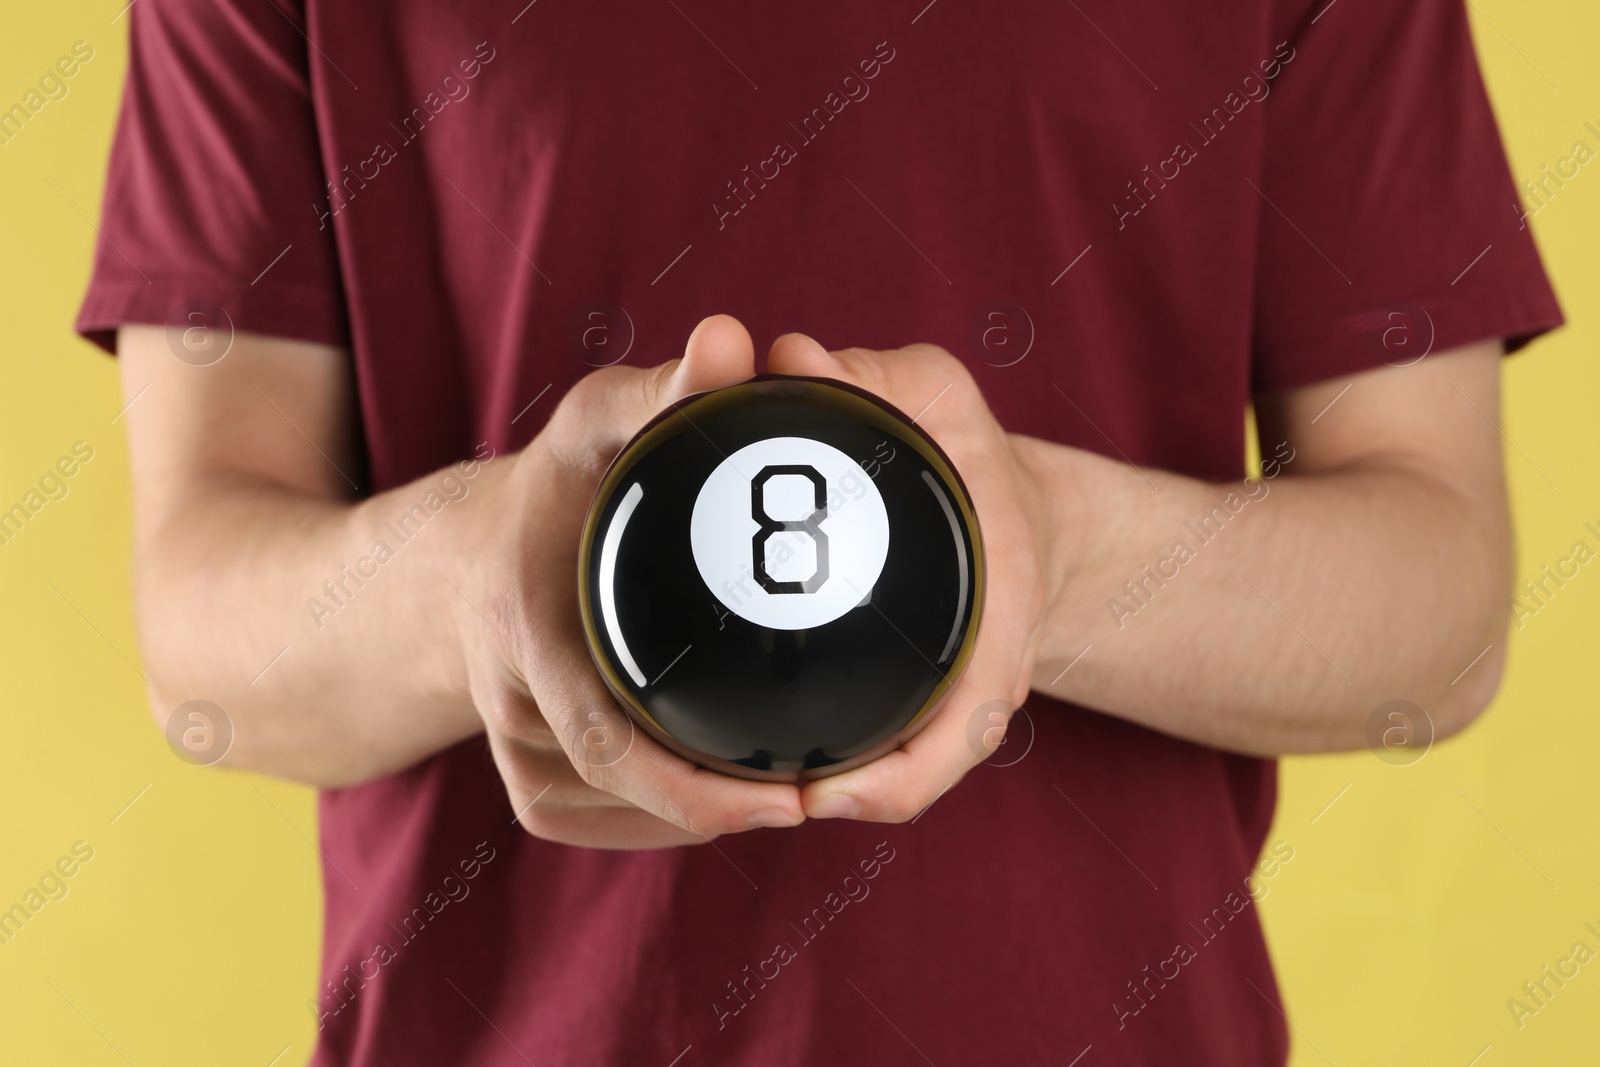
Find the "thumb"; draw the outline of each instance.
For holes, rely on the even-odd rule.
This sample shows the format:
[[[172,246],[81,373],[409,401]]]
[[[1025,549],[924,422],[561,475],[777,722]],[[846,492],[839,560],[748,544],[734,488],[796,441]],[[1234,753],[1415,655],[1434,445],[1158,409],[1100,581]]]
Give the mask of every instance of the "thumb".
[[[703,319],[691,334],[683,357],[645,369],[617,365],[596,370],[577,382],[557,410],[555,439],[583,442],[583,448],[608,461],[642,426],[685,397],[742,382],[754,375],[754,350],[750,334],[738,320],[724,314]]]
[[[778,337],[773,343],[768,354],[768,369],[775,373],[814,377],[843,378],[846,372],[841,362],[820,343],[809,336],[801,333],[791,332]]]
[[[755,375],[754,347],[750,334],[737,318],[720,313],[703,319],[690,334],[683,358],[661,365],[652,372],[646,390],[648,399],[654,403],[652,414],[687,396],[739,383]]]

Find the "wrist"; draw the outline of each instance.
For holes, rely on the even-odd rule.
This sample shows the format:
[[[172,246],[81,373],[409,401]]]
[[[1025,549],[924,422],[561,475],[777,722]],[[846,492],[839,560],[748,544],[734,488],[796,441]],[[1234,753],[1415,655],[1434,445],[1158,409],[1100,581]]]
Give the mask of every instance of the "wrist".
[[[1076,562],[1083,558],[1082,532],[1083,524],[1078,514],[1081,490],[1073,474],[1071,461],[1073,450],[1035,438],[1013,434],[1008,438],[1016,468],[1022,507],[1032,528],[1038,555],[1044,602],[1042,625],[1048,628],[1049,620],[1057,616],[1059,605],[1070,599],[1069,589]]]
[[[434,471],[407,485],[369,498],[356,507],[350,521],[367,535],[392,548],[398,577],[407,584],[406,596],[414,608],[405,637],[396,636],[416,693],[432,706],[470,709],[467,659],[471,645],[496,614],[492,601],[497,564],[492,549],[498,528],[506,521],[513,471],[513,456],[495,456],[494,450],[482,445],[473,456]]]

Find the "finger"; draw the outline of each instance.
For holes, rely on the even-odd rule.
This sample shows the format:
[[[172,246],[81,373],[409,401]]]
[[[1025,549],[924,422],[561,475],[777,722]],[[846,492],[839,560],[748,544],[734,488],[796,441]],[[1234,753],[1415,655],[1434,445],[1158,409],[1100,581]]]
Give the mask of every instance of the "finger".
[[[808,817],[845,817],[888,822],[909,821],[989,753],[972,749],[966,724],[972,714],[987,704],[1013,708],[1027,695],[1023,665],[1031,639],[1018,615],[1007,611],[1008,619],[992,619],[980,640],[968,669],[923,731],[898,750],[853,771],[806,785],[801,794]],[[952,356],[930,345],[883,352],[859,348],[829,352],[807,335],[792,333],[777,338],[769,353],[768,368],[777,372],[843,380],[878,395],[906,411],[924,412],[952,388],[959,394],[945,403],[949,413],[964,405],[970,379]],[[986,440],[965,441],[978,419],[958,419],[959,435],[982,467],[992,463]]]
[[[590,809],[578,808],[558,812],[548,820],[539,836],[547,840],[593,848],[632,850],[643,850],[709,844],[711,839],[682,829],[650,813],[637,809]]]
[[[754,375],[754,344],[746,328],[734,316],[719,314],[704,318],[692,332],[686,344],[684,357],[678,361],[670,385],[661,399],[663,405],[691,394],[739,382]]]
[[[540,839],[589,847],[639,849],[703,843],[706,839],[583,783],[561,751],[546,752],[518,743],[504,735],[488,734],[491,753],[506,785],[513,812],[512,820]]]
[[[798,788],[792,784],[759,782],[725,776],[699,768],[661,746],[616,707],[615,699],[594,674],[580,639],[562,633],[551,638],[534,657],[541,666],[510,678],[475,699],[483,713],[491,740],[528,747],[557,744],[572,773],[586,785],[645,810],[703,839],[754,828],[798,825],[804,818]],[[507,780],[511,795],[534,795],[550,781],[513,781]],[[527,763],[500,760],[509,750],[495,751],[502,774],[527,771]]]
[[[868,349],[849,349],[831,352],[809,336],[798,333],[788,333],[777,338],[769,350],[767,367],[771,372],[804,376],[830,378],[847,382],[894,403],[898,386],[896,368],[903,361],[899,352],[880,352]]]
[[[698,768],[659,745],[618,708],[615,700],[594,672],[580,633],[560,630],[536,645],[526,644],[527,654],[512,656],[527,668],[513,668],[508,660],[500,668],[469,669],[469,688],[483,718],[501,774],[527,774],[528,761],[511,761],[503,742],[535,749],[557,747],[574,775],[587,785],[646,810],[704,839],[746,829],[798,825],[804,818],[797,786],[737,779]],[[550,784],[550,780],[507,780],[509,794],[522,804]],[[508,650],[513,646],[509,633],[494,627]]]
[[[746,328],[733,316],[718,314],[703,319],[690,334],[683,357],[663,363],[642,373],[637,380],[637,389],[622,392],[622,398],[634,405],[632,413],[640,425],[675,403],[689,396],[742,382],[755,375],[754,344]]]
[[[560,688],[560,681],[544,671],[544,685],[536,682],[526,688],[521,674],[472,672],[475,700],[484,713],[492,755],[506,785],[515,820],[540,838],[583,843],[605,820],[598,808],[615,812],[639,810],[650,818],[626,820],[629,832],[615,841],[642,841],[652,820],[679,832],[653,832],[662,842],[699,843],[726,832],[758,826],[792,826],[803,819],[795,786],[772,785],[780,804],[753,808],[743,823],[731,822],[714,795],[684,795],[691,791],[662,784],[660,767],[648,770],[641,781],[637,759],[652,765],[657,754],[684,773],[697,770],[645,737],[596,682],[597,699],[582,716],[553,713],[551,701],[538,706],[535,692]],[[706,781],[691,783],[695,788],[736,781],[702,771]],[[623,789],[601,780],[615,774]],[[638,805],[625,793],[648,799]],[[602,847],[647,847],[621,843]]]
[[[581,777],[591,785],[611,793],[678,826],[706,838],[761,827],[797,825],[805,819],[798,787],[792,784],[761,782],[731,777],[696,766],[661,745],[640,730],[626,756],[613,763],[597,764],[585,762],[583,753],[568,751]]]
[[[981,636],[970,664],[925,728],[899,749],[851,771],[807,784],[801,791],[806,815],[812,818],[844,817],[876,822],[904,822],[914,818],[991,753],[974,749],[968,723],[987,707],[1016,708],[1026,696],[1026,682],[1031,654],[1028,634],[1009,632],[1004,625]]]
[[[628,436],[675,403],[689,396],[742,382],[755,374],[753,343],[747,330],[737,319],[727,315],[714,315],[700,321],[686,343],[684,356],[645,370],[623,367],[608,368],[590,375],[582,384],[596,393],[592,401],[602,410],[598,422]]]
[[[843,369],[840,363],[817,341],[803,333],[791,332],[780,336],[770,345],[767,362],[767,370],[773,373],[815,377],[838,377]]]
[[[809,336],[791,332],[776,339],[769,350],[767,366],[774,373],[841,379],[884,399],[915,418],[945,392],[970,383],[970,376],[960,361],[938,346],[920,344],[884,351],[862,348],[851,348],[830,352]]]
[[[997,537],[985,547],[991,567],[985,586],[981,623],[971,659],[930,723],[896,752],[854,770],[808,784],[801,793],[808,818],[847,817],[896,823],[913,817],[990,753],[974,749],[967,727],[972,718],[996,707],[1016,708],[1026,699],[1038,637],[1035,624],[1037,613],[1010,603],[1030,580],[1017,570],[1016,561],[1026,557],[1028,546],[1017,542],[1019,526],[1006,522],[993,531]]]
[[[730,777],[698,767],[665,748],[627,718],[626,739],[621,726],[605,742],[600,759],[595,756],[595,718],[615,714],[615,698],[594,673],[580,635],[564,633],[553,637],[540,656],[541,663],[573,665],[565,672],[546,670],[527,679],[535,702],[582,779],[590,785],[616,795],[687,830],[708,837],[765,826],[793,826],[804,820],[798,789],[793,784],[762,782]]]

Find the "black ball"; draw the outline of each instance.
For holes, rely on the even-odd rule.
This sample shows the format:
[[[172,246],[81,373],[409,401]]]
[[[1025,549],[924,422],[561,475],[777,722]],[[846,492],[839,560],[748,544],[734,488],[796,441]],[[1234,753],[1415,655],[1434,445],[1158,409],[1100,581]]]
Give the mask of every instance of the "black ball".
[[[660,742],[699,765],[742,777],[790,781],[834,774],[891,751],[924,725],[970,659],[983,599],[984,568],[980,529],[966,488],[944,453],[903,414],[867,392],[834,380],[764,375],[734,386],[686,398],[652,420],[621,452],[602,479],[583,529],[579,565],[580,602],[589,648],[604,679],[630,716]]]

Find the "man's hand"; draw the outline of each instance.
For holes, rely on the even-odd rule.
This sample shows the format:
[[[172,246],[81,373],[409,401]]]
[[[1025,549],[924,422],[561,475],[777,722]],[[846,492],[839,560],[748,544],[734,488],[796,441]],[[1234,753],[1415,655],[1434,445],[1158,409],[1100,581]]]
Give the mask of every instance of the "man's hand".
[[[650,418],[684,396],[744,381],[754,373],[753,345],[742,325],[727,316],[705,319],[690,338],[684,358],[649,370],[615,367],[593,373],[573,387],[539,436],[517,458],[497,510],[502,518],[464,576],[456,614],[472,697],[485,723],[489,744],[521,823],[531,833],[550,840],[595,847],[646,848],[701,843],[719,834],[763,826],[791,826],[803,820],[798,789],[793,785],[751,782],[700,769],[660,746],[622,713],[595,670],[582,633],[577,598],[577,558],[581,526],[603,473],[622,447]]]
[[[1372,710],[1396,697],[1418,702],[1442,736],[1467,724],[1494,692],[1503,659],[1510,539],[1498,431],[1498,341],[1258,400],[1263,439],[1295,450],[1283,478],[1247,491],[1254,502],[1176,574],[1161,562],[1190,523],[1247,490],[1120,463],[1089,452],[1001,431],[961,363],[937,347],[830,353],[798,334],[778,339],[769,357],[771,371],[846,379],[907,411],[946,450],[969,487],[983,533],[989,573],[977,649],[934,721],[898,751],[850,772],[797,787],[732,779],[694,768],[630,727],[595,672],[579,630],[575,577],[578,530],[604,467],[639,427],[678,397],[746,379],[755,366],[748,333],[720,316],[697,328],[682,361],[649,371],[613,368],[583,380],[525,452],[488,463],[377,573],[363,567],[391,521],[412,513],[452,472],[436,472],[355,503],[359,450],[350,354],[328,346],[241,334],[221,361],[200,367],[174,357],[161,328],[132,326],[118,333],[133,473],[136,606],[153,711],[161,724],[183,702],[201,697],[222,706],[235,728],[227,763],[331,788],[392,774],[486,728],[515,811],[531,832],[556,840],[617,848],[687,843],[756,825],[791,825],[809,816],[909,820],[977,762],[967,728],[977,717],[986,743],[1031,688],[1200,743],[1259,754],[1359,747]],[[1151,585],[1137,605],[1106,615],[1132,578]],[[319,598],[337,588],[336,611]]]
[[[841,379],[885,399],[905,413],[947,453],[969,490],[981,528],[987,576],[980,628],[969,666],[925,728],[896,751],[853,770],[806,784],[802,792],[808,817],[844,817],[883,822],[904,822],[914,817],[998,746],[1002,726],[1027,697],[1043,618],[1053,592],[1045,577],[1055,572],[1043,555],[1051,542],[1039,487],[989,410],[973,379],[959,360],[938,346],[919,344],[892,351],[853,349],[830,353],[808,337],[792,333],[775,341],[768,360],[772,372]],[[969,723],[975,715],[983,719],[985,751],[974,751]]]
[[[521,453],[445,469],[356,501],[360,459],[350,355],[330,346],[240,333],[222,358],[201,367],[175,356],[161,327],[127,326],[118,333],[135,492],[135,581],[141,643],[154,716],[161,725],[184,702],[201,697],[221,707],[234,728],[224,763],[332,789],[398,772],[485,729],[514,810],[529,831],[552,840],[602,847],[643,848],[697,842],[741,828],[798,823],[803,818],[796,786],[741,781],[696,769],[632,728],[600,681],[583,641],[576,602],[576,553],[580,527],[603,469],[637,429],[676,398],[749,378],[755,368],[749,335],[733,319],[714,317],[694,331],[684,359],[647,371],[616,367],[590,376],[569,392],[543,432]],[[397,541],[394,524],[426,523],[416,535]]]
[[[1255,754],[1359,748],[1371,718],[1388,701],[1401,698],[1420,706],[1430,738],[1447,736],[1473,720],[1495,691],[1503,665],[1510,541],[1500,443],[1494,423],[1502,345],[1496,340],[1436,354],[1411,367],[1383,368],[1257,400],[1265,453],[1278,448],[1274,482],[1217,484],[1119,462],[1079,449],[1001,431],[960,362],[933,345],[829,353],[806,337],[788,335],[772,348],[771,370],[845,379],[906,410],[946,450],[969,487],[982,530],[989,577],[977,646],[967,672],[923,732],[881,760],[802,788],[807,816],[899,821],[914,817],[984,756],[971,747],[969,725],[978,720],[986,746],[998,741],[989,724],[1038,691],[1200,743]],[[1229,518],[1226,532],[1194,546],[1179,572],[1169,566],[1176,542],[1193,539],[1192,522]],[[1127,596],[1133,581],[1144,594],[1118,616],[1107,603]]]

